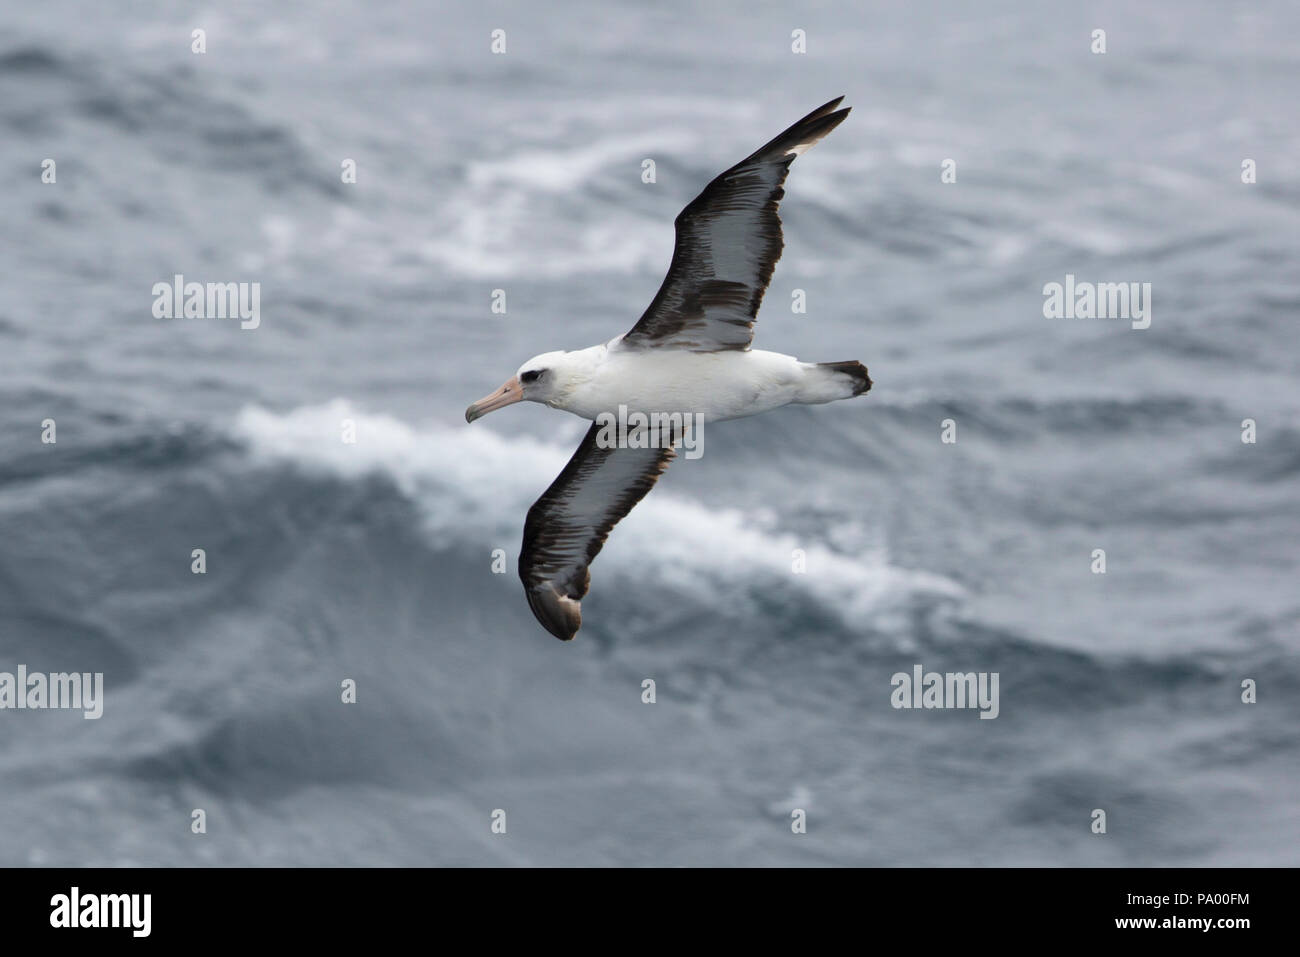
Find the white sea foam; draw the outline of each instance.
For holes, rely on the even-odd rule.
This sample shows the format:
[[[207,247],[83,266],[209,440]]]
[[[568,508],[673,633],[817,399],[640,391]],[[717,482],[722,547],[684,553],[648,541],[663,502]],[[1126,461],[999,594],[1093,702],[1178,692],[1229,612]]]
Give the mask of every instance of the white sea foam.
[[[503,183],[515,183],[534,190],[564,194],[570,193],[605,167],[622,163],[627,165],[629,178],[634,182],[640,174],[640,163],[643,158],[661,157],[670,153],[685,153],[690,145],[689,139],[678,132],[662,131],[657,134],[617,137],[555,149],[528,149],[496,159],[471,163],[466,177],[472,188],[497,188]]]

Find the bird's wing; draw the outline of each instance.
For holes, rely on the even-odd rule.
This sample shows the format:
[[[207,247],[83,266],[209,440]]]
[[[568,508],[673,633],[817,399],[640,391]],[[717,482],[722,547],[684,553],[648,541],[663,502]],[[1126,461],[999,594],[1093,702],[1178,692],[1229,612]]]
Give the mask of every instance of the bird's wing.
[[[530,509],[525,524],[519,569],[530,607],[541,624],[560,640],[572,640],[581,625],[580,601],[588,591],[590,576],[588,567],[600,551],[609,532],[646,495],[676,454],[670,444],[662,448],[605,448],[596,440],[601,427],[594,422],[583,441],[560,475]]]
[[[675,222],[676,244],[668,272],[650,307],[621,341],[632,348],[675,348],[696,351],[746,350],[750,346],[756,314],[784,246],[777,208],[785,192],[782,187],[793,159],[824,137],[846,117],[850,109],[834,110],[844,97],[838,97],[809,114],[754,153],[717,177],[679,214]]]

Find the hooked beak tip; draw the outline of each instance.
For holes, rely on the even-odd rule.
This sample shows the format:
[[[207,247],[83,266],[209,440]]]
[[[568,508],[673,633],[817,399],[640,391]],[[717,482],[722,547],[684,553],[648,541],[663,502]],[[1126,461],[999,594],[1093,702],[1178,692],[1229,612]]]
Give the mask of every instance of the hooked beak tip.
[[[517,378],[512,377],[499,389],[469,406],[465,413],[466,422],[471,423],[491,411],[523,400],[522,388]]]

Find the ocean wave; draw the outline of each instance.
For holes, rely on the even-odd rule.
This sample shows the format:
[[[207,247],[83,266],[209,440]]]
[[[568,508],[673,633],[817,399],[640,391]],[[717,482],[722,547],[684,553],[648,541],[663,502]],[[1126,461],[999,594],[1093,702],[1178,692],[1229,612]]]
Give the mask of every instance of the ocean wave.
[[[904,436],[915,434],[919,422],[928,424],[951,416],[1003,442],[1037,443],[1044,434],[1112,437],[1136,433],[1146,435],[1220,423],[1232,416],[1219,400],[1171,393],[1134,396],[1105,395],[1040,398],[1021,394],[991,395],[914,388],[889,394],[872,395],[873,420],[897,430]]]
[[[195,464],[218,452],[234,448],[230,439],[205,428],[180,424],[164,425],[139,431],[129,431],[113,421],[112,414],[92,415],[96,425],[109,429],[112,433],[99,442],[89,442],[63,450],[63,442],[59,442],[60,453],[56,457],[44,450],[15,456],[0,462],[0,486],[49,478],[66,478],[97,468],[137,471],[165,470]]]
[[[685,150],[691,142],[679,133],[668,131],[625,137],[611,137],[580,145],[554,149],[528,149],[496,159],[471,162],[467,170],[467,182],[474,189],[497,188],[504,183],[515,183],[533,190],[567,194],[605,168],[617,162],[631,162],[631,169],[639,168],[640,159],[669,150]]]
[[[231,433],[258,460],[354,481],[377,474],[387,478],[420,508],[431,541],[455,540],[489,550],[500,547],[513,557],[526,510],[561,470],[573,450],[524,436],[507,438],[485,428],[413,427],[388,415],[364,413],[343,399],[278,413],[254,405],[242,410]],[[944,576],[893,565],[883,544],[856,555],[778,528],[772,516],[758,516],[657,489],[617,527],[599,560],[598,573],[636,582],[648,594],[662,588],[701,604],[714,604],[719,591],[758,604],[785,590],[833,611],[847,627],[861,627],[865,618],[885,616],[924,603],[961,599],[963,587]],[[341,425],[346,419],[355,424],[356,443],[342,442]],[[791,573],[796,549],[803,552],[807,573]]]
[[[338,178],[320,167],[288,122],[259,116],[231,90],[222,92],[188,65],[152,72],[89,56],[65,56],[38,45],[24,45],[0,51],[0,83],[23,83],[23,96],[0,96],[0,125],[21,133],[58,124],[86,122],[123,139],[122,145],[137,150],[143,145],[171,164],[257,176],[271,193],[309,188],[339,199],[347,195]],[[98,149],[106,153],[114,144],[100,142]]]

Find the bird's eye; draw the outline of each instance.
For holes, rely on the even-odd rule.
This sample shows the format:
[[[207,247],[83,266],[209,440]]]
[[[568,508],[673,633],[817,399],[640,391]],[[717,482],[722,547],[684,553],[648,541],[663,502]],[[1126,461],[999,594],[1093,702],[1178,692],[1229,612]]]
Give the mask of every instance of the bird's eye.
[[[527,383],[533,382],[539,378],[542,372],[538,370],[529,370],[522,373],[520,377],[522,382]]]

